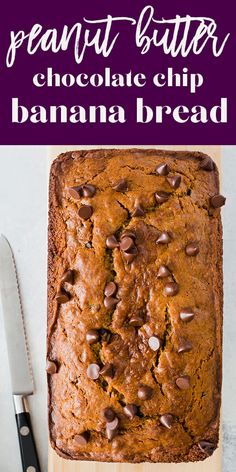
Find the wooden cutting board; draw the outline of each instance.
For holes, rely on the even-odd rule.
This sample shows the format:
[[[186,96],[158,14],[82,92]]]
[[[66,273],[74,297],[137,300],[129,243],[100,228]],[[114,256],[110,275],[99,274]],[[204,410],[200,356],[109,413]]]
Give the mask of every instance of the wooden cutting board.
[[[222,472],[222,466],[221,462],[222,454],[222,438],[220,438],[220,443],[218,448],[211,457],[202,462],[182,464],[151,464],[147,463],[139,464],[118,464],[77,461],[70,461],[60,458],[49,445],[49,453],[48,472],[157,472]],[[150,148],[165,149],[200,151],[209,154],[217,164],[220,170],[221,146],[157,146],[149,146]],[[54,146],[49,148],[49,164],[51,164],[52,160],[60,153],[77,149],[86,149],[106,147],[113,147],[120,148],[128,146],[75,146]],[[147,148],[148,146],[143,146]]]

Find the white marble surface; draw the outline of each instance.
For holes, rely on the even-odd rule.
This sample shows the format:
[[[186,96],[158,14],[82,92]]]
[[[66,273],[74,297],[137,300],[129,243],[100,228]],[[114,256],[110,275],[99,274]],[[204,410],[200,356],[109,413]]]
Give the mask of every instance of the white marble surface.
[[[47,147],[37,146],[15,146],[0,147],[0,231],[8,237],[14,250],[19,274],[25,320],[32,361],[36,391],[30,402],[37,445],[39,450],[42,472],[47,472],[47,447],[46,388],[44,371],[45,357],[46,295],[46,238],[47,216],[47,176],[48,168]],[[224,240],[225,306],[224,353],[223,423],[224,447],[223,472],[234,472],[236,461],[236,409],[235,405],[236,391],[235,363],[236,357],[236,323],[235,304],[236,282],[236,248],[235,244],[236,222],[235,202],[236,198],[236,187],[233,181],[233,177],[236,172],[236,148],[224,148],[222,168],[223,172],[223,192],[228,198],[227,204],[223,211],[224,227]],[[1,424],[0,447],[0,472],[21,472],[21,467],[11,395],[6,347],[3,330],[3,320],[0,311],[0,418]]]
[[[36,393],[31,397],[29,402],[31,408],[36,441],[40,451],[40,457],[42,465],[42,472],[47,472],[47,443],[46,390],[44,370],[45,362],[46,293],[46,245],[47,209],[47,149],[42,147],[16,147],[0,147],[0,233],[4,233],[8,238],[14,250],[18,271],[21,290],[24,314],[33,369]],[[11,394],[6,347],[3,331],[3,320],[0,312],[0,422],[1,426],[0,443],[0,472],[22,472]]]
[[[222,212],[223,216],[224,242],[224,334],[223,345],[224,349],[223,372],[223,472],[234,472],[236,468],[236,314],[235,310],[236,300],[236,246],[235,242],[236,226],[236,211],[235,207],[236,197],[236,186],[234,180],[234,176],[236,172],[236,147],[225,147],[222,162],[222,172],[223,176],[222,187],[222,192],[227,198],[227,204]]]

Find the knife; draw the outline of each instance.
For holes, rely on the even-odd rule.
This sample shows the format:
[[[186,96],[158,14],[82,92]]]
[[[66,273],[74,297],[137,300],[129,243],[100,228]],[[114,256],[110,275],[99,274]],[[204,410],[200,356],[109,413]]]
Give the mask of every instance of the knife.
[[[9,243],[5,237],[1,234],[0,239],[0,296],[2,305],[5,331],[6,337],[13,397],[18,435],[20,448],[23,472],[41,472],[34,439],[27,402],[27,396],[34,394],[34,388],[30,364],[23,318],[16,268],[13,253]]]

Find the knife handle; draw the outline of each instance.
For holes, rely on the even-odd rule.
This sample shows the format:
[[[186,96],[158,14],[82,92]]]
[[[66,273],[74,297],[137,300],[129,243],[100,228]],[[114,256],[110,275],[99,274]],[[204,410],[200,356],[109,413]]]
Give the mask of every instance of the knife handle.
[[[19,441],[21,456],[23,472],[39,472],[41,471],[35,444],[31,422],[30,415],[28,411],[26,411],[25,404],[23,397],[21,397],[21,403],[19,400],[19,396],[14,396],[14,400],[16,415],[15,413]],[[19,408],[20,403],[23,408]],[[18,397],[17,402],[15,397]],[[18,411],[22,409],[24,411]]]

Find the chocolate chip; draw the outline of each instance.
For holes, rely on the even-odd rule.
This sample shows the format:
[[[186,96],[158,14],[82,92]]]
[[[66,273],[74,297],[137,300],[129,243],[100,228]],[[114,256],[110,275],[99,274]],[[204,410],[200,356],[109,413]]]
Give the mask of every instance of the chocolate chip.
[[[191,242],[186,245],[185,250],[186,255],[191,256],[196,256],[199,252],[199,246],[198,244],[194,242]]]
[[[156,244],[167,244],[171,242],[172,238],[169,232],[165,231],[163,231],[160,235],[156,241]]]
[[[169,429],[171,429],[172,425],[174,421],[174,418],[172,414],[166,413],[168,414],[165,414],[160,417],[160,421],[162,425]]]
[[[106,297],[110,297],[116,293],[117,289],[117,285],[112,281],[108,283],[105,288],[104,292]]]
[[[116,417],[111,421],[107,422],[106,427],[109,430],[116,430],[118,427],[119,423],[119,419]]]
[[[91,217],[93,213],[93,209],[92,206],[88,205],[83,205],[79,208],[78,213],[79,217],[82,219],[87,220]]]
[[[57,373],[58,370],[57,365],[56,363],[50,360],[47,360],[46,365],[46,372],[51,375]]]
[[[155,197],[156,201],[158,204],[163,204],[161,203],[167,202],[170,196],[170,194],[166,192],[162,191],[159,191],[155,193]]]
[[[70,294],[68,293],[63,289],[62,289],[57,293],[55,298],[58,304],[63,304],[69,301],[70,299]]]
[[[134,418],[138,411],[138,409],[136,405],[134,404],[128,404],[123,408],[125,409],[123,409],[126,416],[131,420]]]
[[[215,445],[212,443],[208,441],[203,440],[198,443],[198,446],[202,452],[207,454],[208,456],[212,455],[215,449]]]
[[[167,164],[161,163],[163,164],[159,164],[156,168],[155,170],[159,175],[166,176],[169,172],[169,168]]]
[[[78,199],[84,196],[85,197],[93,197],[95,194],[96,193],[96,189],[93,185],[89,184],[86,184],[82,185],[74,187],[70,187],[69,186],[68,191],[71,197],[75,198],[73,199]]]
[[[167,277],[171,275],[171,273],[167,266],[163,265],[162,264],[159,268],[157,275],[158,278],[163,278]]]
[[[141,400],[148,400],[152,398],[153,394],[153,389],[151,387],[144,385],[138,389],[138,398]]]
[[[180,353],[178,354],[188,352],[192,350],[192,345],[190,341],[184,339],[180,339],[178,344],[178,348],[177,352]]]
[[[86,432],[84,432],[80,434],[75,436],[74,439],[77,444],[83,446],[87,444],[89,440],[89,434],[86,430]]]
[[[93,363],[89,365],[86,372],[87,372],[87,376],[89,379],[96,380],[99,378],[100,370],[100,369],[99,365]]]
[[[68,192],[71,197],[75,199],[80,199],[82,195],[82,186],[80,185],[81,186],[70,187],[68,188]]]
[[[103,415],[106,420],[107,421],[109,422],[113,421],[116,416],[114,411],[110,408],[108,407],[103,410]]]
[[[104,376],[105,377],[112,379],[114,378],[115,372],[113,364],[105,364],[100,371],[100,375]]]
[[[210,204],[214,209],[219,208],[225,205],[226,199],[225,197],[219,194],[218,194],[214,195],[214,196],[210,198]]]
[[[175,296],[179,291],[179,285],[175,282],[171,282],[166,284],[163,290],[163,294],[166,296]]]
[[[87,331],[86,336],[86,341],[91,345],[98,342],[99,340],[99,335],[98,331],[94,329],[89,329],[91,330]]]
[[[112,441],[112,439],[116,437],[118,433],[118,429],[113,429],[115,430],[108,429],[106,426],[106,432],[108,440],[108,441]]]
[[[145,211],[144,210],[140,204],[137,204],[134,209],[133,214],[132,212],[132,217],[140,217],[145,215]]]
[[[114,297],[108,296],[110,297],[105,297],[104,302],[104,306],[108,309],[112,309],[116,306],[119,301],[120,300]]]
[[[124,179],[120,179],[119,181],[115,183],[112,187],[115,191],[120,192],[124,192],[128,191],[128,185],[126,180]]]
[[[74,275],[75,275],[73,270],[69,270],[65,272],[62,278],[62,282],[64,282],[68,283],[72,285],[74,284]]]
[[[152,349],[150,350],[156,351],[160,348],[161,344],[161,342],[158,337],[154,336],[151,336],[148,341],[149,347]]]
[[[185,322],[189,322],[189,321],[193,320],[193,319],[195,315],[192,309],[193,308],[187,307],[186,308],[182,308],[179,317],[180,315],[180,319]]]
[[[135,314],[137,315],[134,315],[130,318],[129,323],[130,325],[135,327],[139,327],[143,326],[144,323],[145,325],[145,321],[143,316],[141,315]]]
[[[129,252],[130,249],[134,247],[134,242],[132,238],[125,236],[127,237],[123,237],[120,244],[120,248],[122,251]]]
[[[121,240],[126,237],[129,237],[133,239],[134,241],[136,238],[136,234],[134,230],[125,230],[121,235]]]
[[[177,175],[173,176],[170,176],[166,178],[166,179],[169,184],[173,189],[177,189],[180,185],[181,181],[181,176]]]
[[[94,186],[90,184],[86,184],[82,186],[82,193],[84,197],[88,197],[90,198],[94,196],[96,192],[96,190],[95,186]]]
[[[124,257],[127,263],[129,263],[133,262],[133,261],[136,257],[138,253],[138,251],[136,247],[135,246],[133,247],[129,250],[129,252],[124,251],[123,254]]]
[[[190,380],[189,376],[181,376],[176,379],[176,385],[177,385],[179,389],[184,390],[189,388],[190,386]]]
[[[113,235],[111,235],[107,237],[106,241],[106,245],[109,249],[113,249],[119,247],[119,244],[115,236]]]
[[[203,159],[202,159],[199,165],[199,169],[205,170],[208,171],[213,171],[215,167],[214,161],[208,156],[207,156]]]

